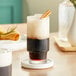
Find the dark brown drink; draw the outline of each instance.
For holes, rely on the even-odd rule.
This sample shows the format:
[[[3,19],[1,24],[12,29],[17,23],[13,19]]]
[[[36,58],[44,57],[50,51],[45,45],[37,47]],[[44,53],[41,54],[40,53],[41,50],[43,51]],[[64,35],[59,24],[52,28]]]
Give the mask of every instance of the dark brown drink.
[[[12,71],[11,68],[12,70],[12,65],[8,65],[10,66],[0,67],[0,76],[12,76],[12,73],[11,75]]]
[[[41,15],[37,14],[33,16],[28,16],[27,19],[27,49],[29,53],[30,61],[30,63],[45,63],[47,58],[45,57],[47,57],[47,53],[49,50],[49,17],[41,19],[40,20]]]
[[[49,50],[49,38],[45,39],[37,39],[27,38],[27,50],[29,51],[30,59],[35,60],[39,60],[46,59],[48,50]]]

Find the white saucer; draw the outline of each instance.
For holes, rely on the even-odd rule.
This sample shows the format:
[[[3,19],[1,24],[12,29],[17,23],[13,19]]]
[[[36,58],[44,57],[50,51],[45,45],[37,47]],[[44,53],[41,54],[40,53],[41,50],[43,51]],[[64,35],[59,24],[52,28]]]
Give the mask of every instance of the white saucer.
[[[47,59],[47,62],[46,63],[38,64],[33,64],[29,63],[29,59],[24,59],[24,57],[21,61],[21,65],[23,68],[36,69],[43,69],[53,67],[54,63],[53,60]]]

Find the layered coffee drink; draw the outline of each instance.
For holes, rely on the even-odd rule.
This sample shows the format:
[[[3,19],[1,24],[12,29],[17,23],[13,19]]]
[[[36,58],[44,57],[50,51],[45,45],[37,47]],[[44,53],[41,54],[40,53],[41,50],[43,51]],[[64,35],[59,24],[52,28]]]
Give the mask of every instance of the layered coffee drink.
[[[30,58],[34,60],[39,60],[46,59],[46,55],[48,50],[49,50],[49,38],[45,39],[36,39],[28,38],[27,41],[27,46],[28,44],[27,49],[29,50]]]
[[[41,15],[39,14],[37,14],[33,16],[28,16],[27,19],[27,49],[29,53],[30,59],[33,61],[42,61],[46,60],[47,56],[47,52],[49,51],[49,17],[48,17],[41,19],[40,20]]]
[[[1,48],[0,51],[0,76],[12,76],[12,52],[9,51],[9,50]]]

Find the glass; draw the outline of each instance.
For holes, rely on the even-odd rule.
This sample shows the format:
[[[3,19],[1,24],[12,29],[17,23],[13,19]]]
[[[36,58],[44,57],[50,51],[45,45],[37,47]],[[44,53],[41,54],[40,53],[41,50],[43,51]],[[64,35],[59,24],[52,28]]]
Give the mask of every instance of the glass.
[[[69,1],[71,0],[64,0],[63,2],[59,4],[59,34],[58,32],[59,38],[60,40],[67,41],[68,40],[67,37],[70,26],[71,28],[72,21],[73,17],[72,19],[73,11],[73,6],[71,2]]]
[[[49,17],[41,19],[40,20],[41,14],[37,14],[33,16],[28,16],[27,19],[27,49],[29,53],[29,58],[30,58],[29,62],[33,64],[41,63],[45,63],[47,59],[47,53],[49,50]]]
[[[0,76],[12,76],[12,52],[10,50],[2,48],[0,48]]]

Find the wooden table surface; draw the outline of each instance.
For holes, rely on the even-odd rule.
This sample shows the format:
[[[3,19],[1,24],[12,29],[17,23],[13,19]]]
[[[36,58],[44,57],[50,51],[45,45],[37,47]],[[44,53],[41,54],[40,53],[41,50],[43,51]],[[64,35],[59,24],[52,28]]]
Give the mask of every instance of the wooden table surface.
[[[54,61],[54,66],[51,68],[40,70],[35,70],[25,69],[21,68],[20,56],[27,53],[26,47],[25,49],[13,52],[13,63],[12,68],[13,66],[12,72],[12,76],[76,76],[76,52],[63,52],[57,48],[56,44],[55,46],[55,42],[53,36],[54,35],[56,34],[51,34],[50,37],[50,49],[48,53],[48,58],[55,60]]]

